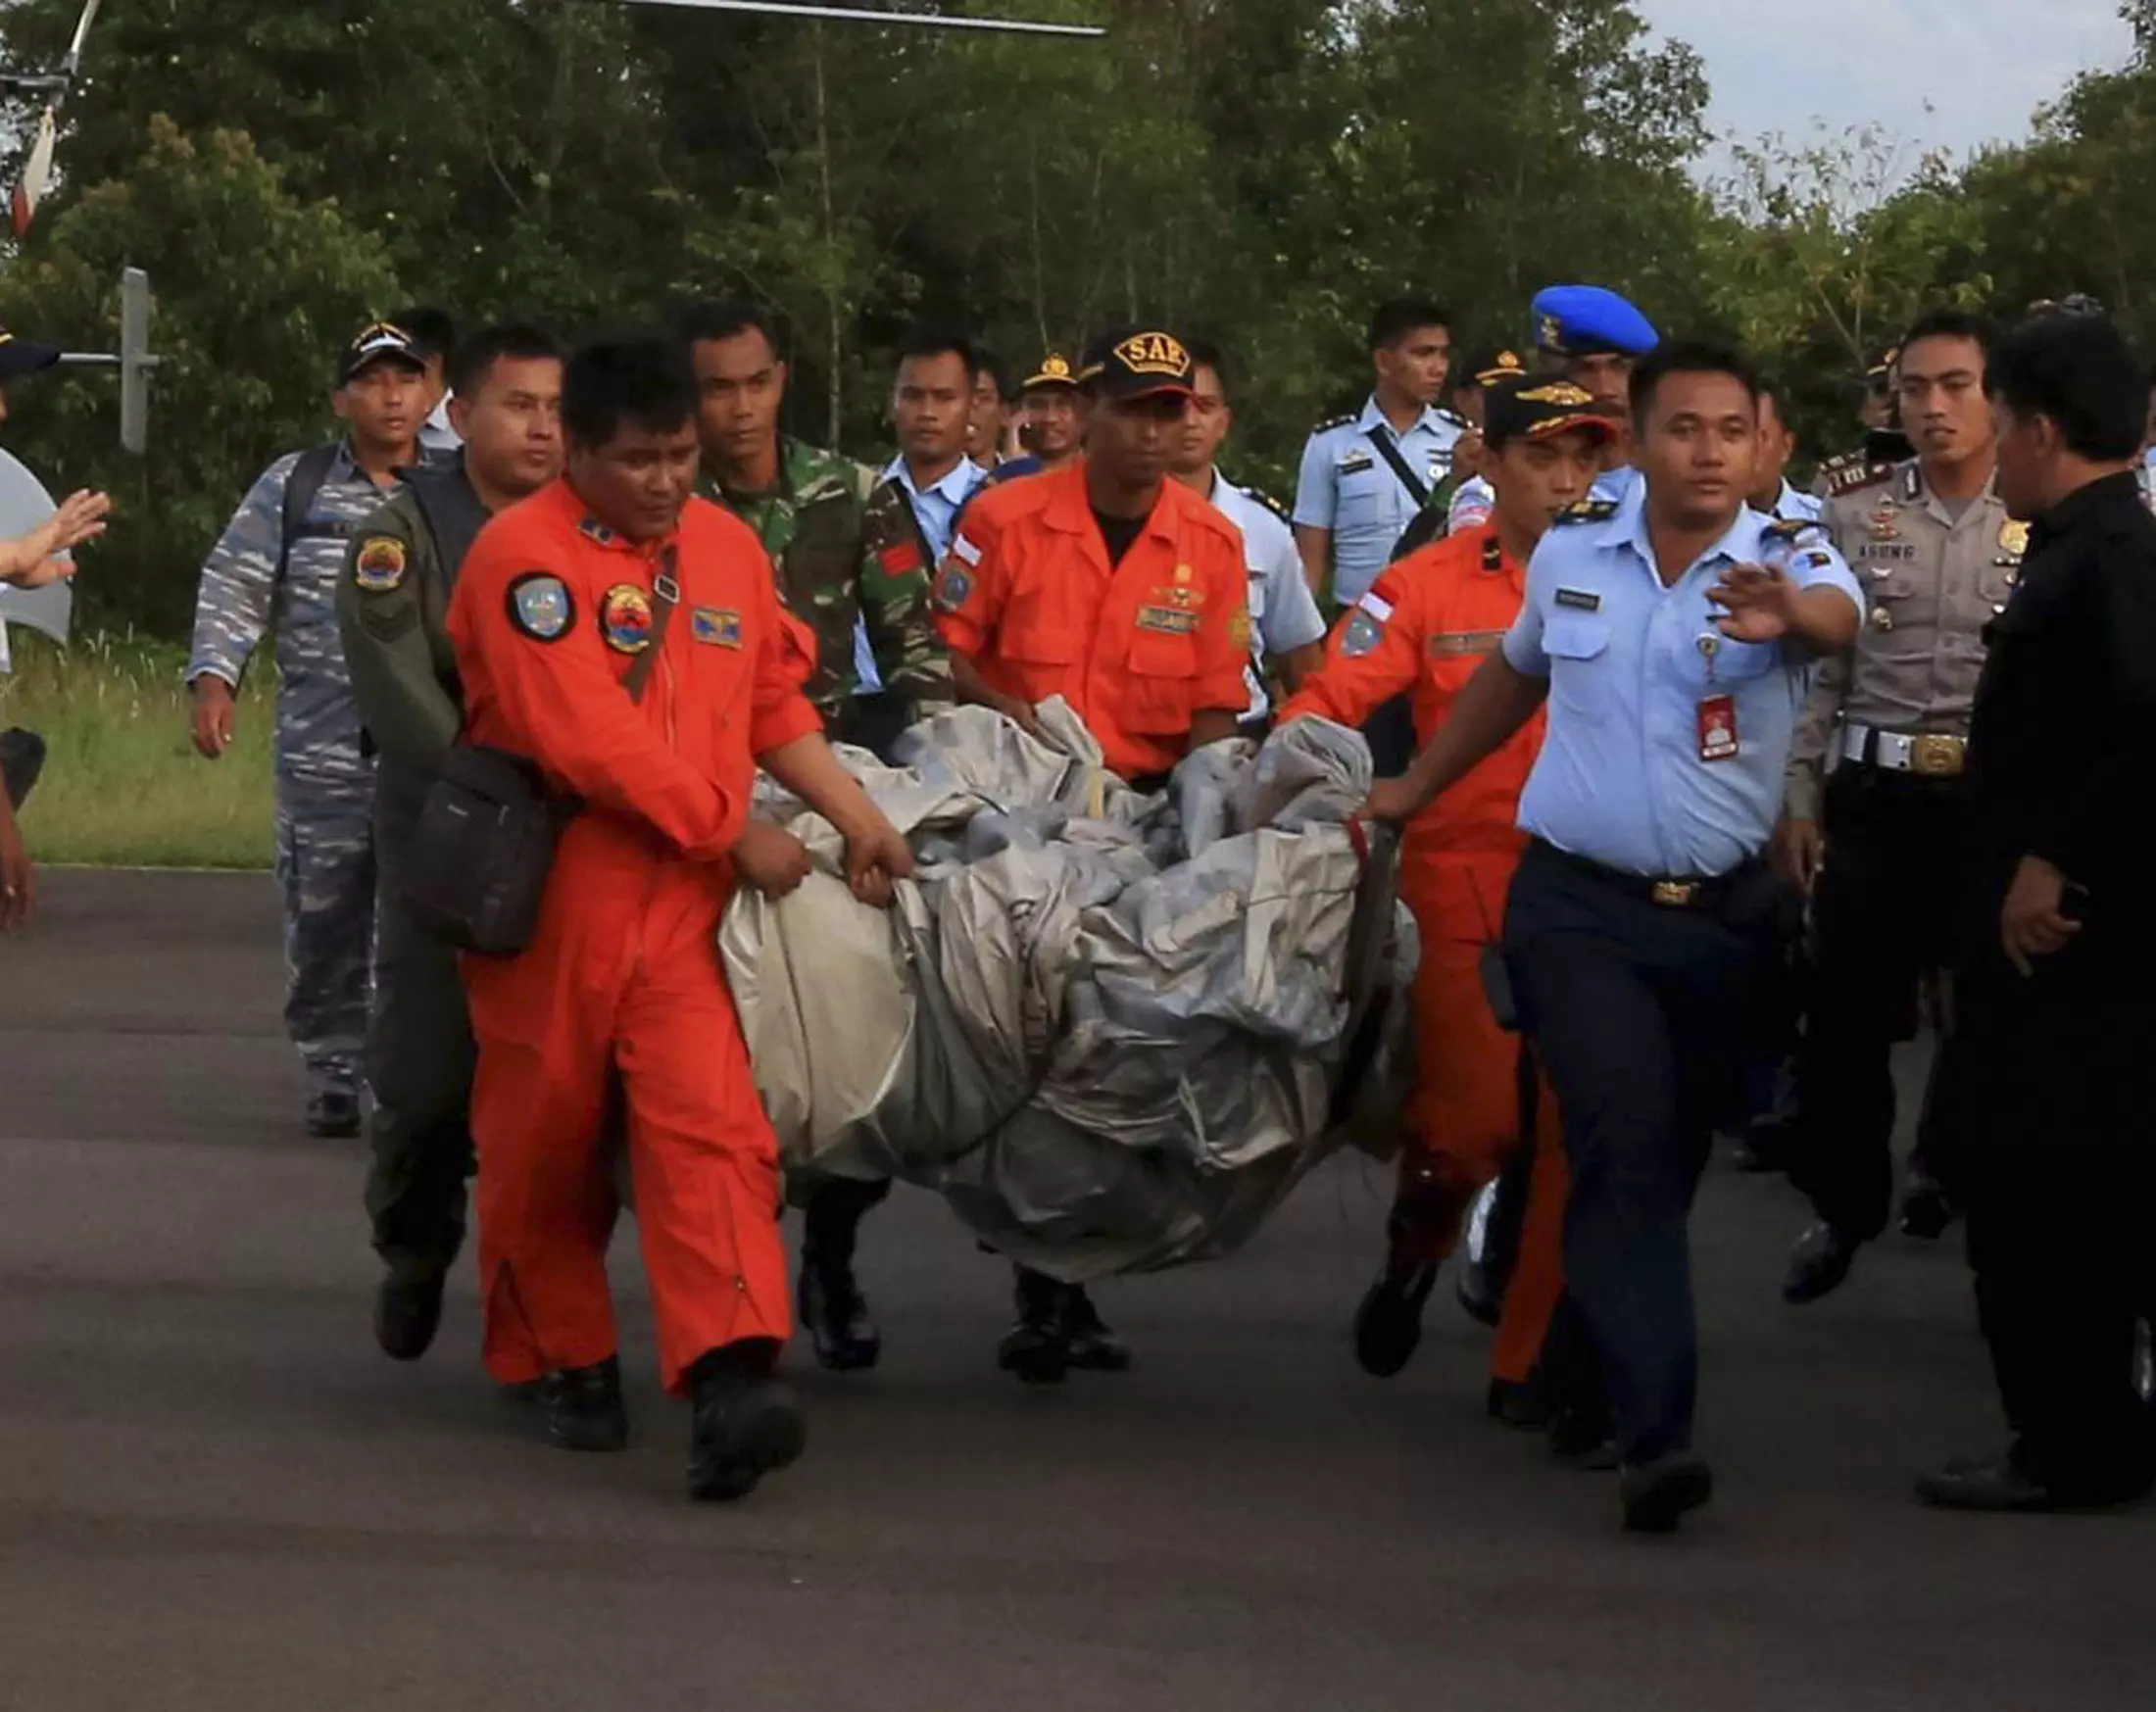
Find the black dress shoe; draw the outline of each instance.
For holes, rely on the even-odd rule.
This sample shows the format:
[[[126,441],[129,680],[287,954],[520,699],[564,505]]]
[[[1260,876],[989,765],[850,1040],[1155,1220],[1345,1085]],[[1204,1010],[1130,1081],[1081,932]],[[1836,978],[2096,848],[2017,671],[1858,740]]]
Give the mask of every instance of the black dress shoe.
[[[547,1439],[556,1448],[587,1452],[612,1452],[626,1449],[628,1430],[616,1356],[584,1368],[552,1371],[541,1380],[538,1397]]]
[[[1807,1229],[1794,1244],[1782,1291],[1784,1300],[1791,1304],[1807,1303],[1831,1294],[1846,1280],[1856,1255],[1856,1246],[1839,1236],[1831,1225],[1821,1222]]]
[[[2051,1490],[2023,1472],[2008,1453],[1990,1458],[1953,1458],[1938,1471],[1920,1477],[1914,1485],[1918,1498],[1931,1506],[1959,1510],[2000,1513],[2047,1511],[2061,1506]]]
[[[1630,1532],[1674,1533],[1684,1515],[1711,1501],[1714,1481],[1708,1464],[1693,1451],[1675,1451],[1623,1469],[1619,1485],[1624,1528]]]
[[[359,1137],[362,1129],[361,1103],[357,1094],[349,1090],[332,1088],[318,1091],[311,1097],[307,1107],[306,1128],[309,1136],[320,1139],[347,1139]]]
[[[1558,1407],[1550,1419],[1547,1438],[1551,1454],[1589,1472],[1606,1472],[1618,1468],[1618,1459],[1610,1417],[1604,1407],[1570,1404]]]
[[[1455,1289],[1456,1296],[1463,1310],[1476,1322],[1494,1330],[1499,1323],[1503,1310],[1503,1286],[1492,1269],[1479,1261],[1468,1261],[1459,1267]]]
[[[414,1361],[424,1355],[434,1340],[441,1320],[446,1274],[438,1267],[393,1266],[378,1288],[374,1306],[374,1334],[383,1352],[398,1361]]]
[[[1544,1431],[1551,1425],[1552,1412],[1548,1401],[1535,1382],[1518,1382],[1492,1378],[1486,1397],[1486,1410],[1491,1418],[1508,1427],[1529,1431]]]
[[[692,1435],[687,1476],[688,1494],[697,1501],[732,1501],[750,1494],[766,1474],[788,1467],[802,1455],[807,1442],[806,1422],[792,1390],[771,1376],[721,1366],[693,1381]]]
[[[1950,1227],[1956,1216],[1955,1209],[1941,1186],[1928,1178],[1913,1176],[1904,1195],[1900,1207],[1899,1228],[1904,1236],[1923,1241],[1936,1241]]]
[[[834,1265],[820,1258],[805,1245],[797,1300],[799,1319],[809,1334],[818,1365],[833,1371],[858,1371],[873,1368],[880,1358],[880,1332],[872,1317],[850,1265]]]
[[[1133,1364],[1133,1352],[1101,1316],[1084,1287],[1070,1286],[1065,1289],[1061,1324],[1068,1367],[1082,1371],[1116,1373],[1128,1371]]]
[[[1070,1349],[1065,1322],[1065,1287],[1046,1275],[1021,1267],[1017,1269],[1016,1291],[1018,1318],[998,1345],[998,1364],[1002,1370],[1012,1373],[1024,1383],[1042,1385],[1062,1383],[1070,1366]]]
[[[1730,1155],[1735,1169],[1746,1174],[1773,1174],[1788,1170],[1793,1149],[1793,1124],[1787,1118],[1765,1117],[1751,1122],[1740,1136]]]
[[[1406,1367],[1420,1342],[1424,1307],[1434,1288],[1439,1270],[1437,1264],[1425,1262],[1407,1265],[1390,1261],[1359,1302],[1352,1325],[1356,1357],[1364,1371],[1376,1377],[1393,1378]]]

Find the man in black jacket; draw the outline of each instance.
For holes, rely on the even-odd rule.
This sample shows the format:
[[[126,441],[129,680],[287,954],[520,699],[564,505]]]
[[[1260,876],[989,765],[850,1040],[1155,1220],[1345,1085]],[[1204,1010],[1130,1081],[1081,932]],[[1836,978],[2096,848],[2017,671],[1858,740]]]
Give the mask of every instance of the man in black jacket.
[[[407,472],[398,494],[367,520],[352,542],[336,592],[337,620],[354,695],[371,749],[379,756],[373,820],[379,870],[367,1070],[374,1097],[367,1206],[386,1272],[375,1300],[375,1335],[385,1353],[405,1361],[423,1355],[438,1329],[445,1280],[466,1235],[466,1180],[473,1158],[467,1112],[475,1053],[454,952],[428,936],[405,906],[399,888],[412,838],[437,772],[459,733],[465,711],[445,616],[465,557],[489,517],[544,486],[560,473],[564,453],[559,420],[564,363],[559,346],[540,329],[503,325],[474,334],[450,364],[455,395],[449,413],[462,442],[448,463]]]
[[[2156,1413],[2134,1387],[2136,1325],[2156,1307],[2156,1146],[2135,1067],[2156,1034],[2156,526],[2135,488],[2148,370],[2102,317],[2052,311],[2025,323],[1993,355],[1986,382],[1999,417],[1998,494],[2032,531],[2018,584],[1989,628],[1989,658],[1976,697],[1969,757],[1981,889],[1956,997],[1962,1015],[1943,1087],[1957,1187],[1966,1199],[1980,1314],[2015,1440],[2003,1457],[1952,1463],[1918,1486],[1928,1502],[1962,1509],[2045,1509],[2130,1502],[2156,1487]]]

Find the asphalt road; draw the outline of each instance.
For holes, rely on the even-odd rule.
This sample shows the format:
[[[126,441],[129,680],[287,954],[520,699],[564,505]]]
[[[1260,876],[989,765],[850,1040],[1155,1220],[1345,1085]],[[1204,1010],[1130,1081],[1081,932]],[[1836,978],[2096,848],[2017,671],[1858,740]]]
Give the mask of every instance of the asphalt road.
[[[738,1509],[693,1508],[678,1495],[686,1421],[657,1391],[633,1243],[619,1247],[635,1448],[615,1458],[551,1453],[482,1380],[468,1264],[433,1356],[399,1369],[372,1350],[359,1145],[310,1143],[298,1130],[301,1079],[279,1032],[274,891],[266,877],[51,874],[33,931],[0,946],[0,1710],[14,1712],[604,1708],[850,1709],[1596,1709],[2146,1708],[2156,1655],[2156,1518],[1954,1518],[1915,1507],[1907,1474],[1948,1451],[1990,1447],[2000,1432],[1957,1249],[1888,1241],[1832,1301],[1788,1311],[1775,1289],[1800,1210],[1784,1185],[1716,1174],[1695,1225],[1707,1334],[1703,1441],[1723,1483],[1718,1504],[1673,1541],[1621,1537],[1611,1478],[1568,1471],[1479,1414],[1485,1337],[1441,1297],[1417,1364],[1390,1384],[1357,1373],[1344,1336],[1383,1217],[1378,1174],[1351,1161],[1321,1174],[1237,1261],[1102,1289],[1102,1304],[1139,1348],[1137,1372],[1031,1393],[993,1371],[990,1351],[1007,1317],[1004,1276],[926,1197],[903,1195],[869,1228],[863,1270],[889,1342],[873,1376],[799,1375],[813,1414],[808,1459]]]

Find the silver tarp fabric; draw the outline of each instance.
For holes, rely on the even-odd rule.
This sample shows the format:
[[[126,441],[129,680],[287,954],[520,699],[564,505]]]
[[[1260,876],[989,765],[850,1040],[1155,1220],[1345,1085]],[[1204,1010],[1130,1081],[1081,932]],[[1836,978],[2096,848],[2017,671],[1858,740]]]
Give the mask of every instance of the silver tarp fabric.
[[[1406,1005],[1416,954],[1411,920],[1394,897],[1390,845],[1349,824],[1372,780],[1360,735],[1323,720],[1298,720],[1265,743],[1222,742],[1190,757],[1158,795],[1138,794],[1103,769],[1099,746],[1059,701],[1041,709],[1046,743],[986,709],[956,708],[907,733],[899,769],[847,750],[843,758],[912,844],[920,870],[888,913],[858,905],[837,875],[843,847],[833,829],[766,783],[760,810],[802,835],[819,861],[798,892],[774,904],[745,890],[729,910],[719,939],[759,1081],[790,1171],[902,1179],[940,1193],[969,1228],[998,1250],[1068,1280],[1167,1266],[1230,1251],[1250,1237],[1311,1164],[1343,1140],[1386,1151],[1411,1070]]]

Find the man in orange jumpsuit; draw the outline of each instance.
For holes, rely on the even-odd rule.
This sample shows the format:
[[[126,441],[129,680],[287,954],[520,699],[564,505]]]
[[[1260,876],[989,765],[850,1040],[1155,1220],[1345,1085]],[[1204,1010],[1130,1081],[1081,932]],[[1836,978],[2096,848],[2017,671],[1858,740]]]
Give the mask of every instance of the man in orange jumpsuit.
[[[1502,1030],[1485,993],[1484,950],[1500,937],[1506,895],[1525,839],[1516,828],[1518,799],[1539,749],[1543,726],[1539,715],[1454,790],[1408,824],[1400,888],[1417,924],[1422,950],[1414,990],[1418,1052],[1417,1081],[1385,1266],[1357,1311],[1357,1356],[1368,1372],[1389,1377],[1403,1369],[1420,1338],[1422,1310],[1443,1260],[1454,1251],[1464,1211],[1522,1145],[1540,1108],[1519,1037]],[[1459,691],[1516,619],[1524,598],[1526,562],[1550,521],[1586,496],[1613,428],[1585,391],[1561,379],[1513,373],[1494,377],[1484,394],[1486,473],[1496,493],[1490,520],[1421,550],[1393,564],[1333,631],[1326,665],[1284,709],[1283,718],[1317,714],[1355,728],[1389,698],[1411,693],[1418,745],[1428,743]],[[1513,1323],[1500,1336],[1496,1403],[1506,1383],[1525,1381],[1562,1281],[1552,1268],[1520,1294]],[[1553,1252],[1563,1183],[1554,1147],[1528,1222]],[[1524,1342],[1527,1362],[1504,1358]]]
[[[1099,339],[1087,354],[1078,377],[1087,425],[1085,458],[1067,466],[984,491],[969,507],[935,581],[935,602],[959,694],[1037,730],[1035,707],[1061,695],[1101,743],[1108,768],[1135,784],[1155,785],[1193,749],[1233,736],[1248,705],[1251,635],[1243,542],[1235,526],[1208,502],[1167,476],[1180,446],[1197,366],[1181,340],[1159,328],[1135,328]],[[1101,1320],[1086,1293],[1020,1268],[1017,1322],[999,1349],[1000,1364],[1030,1382],[1058,1382],[1069,1366],[1113,1371],[1129,1366],[1130,1353]]]
[[[832,756],[802,687],[813,663],[813,641],[781,605],[758,537],[719,508],[694,497],[697,380],[677,343],[635,339],[581,350],[564,376],[566,476],[492,520],[471,551],[454,596],[449,624],[466,699],[468,740],[527,757],[579,810],[564,830],[533,941],[521,954],[464,962],[479,1057],[472,1104],[486,1358],[498,1382],[537,1385],[549,1438],[564,1449],[620,1449],[627,1441],[606,1260],[615,1202],[600,1139],[612,1081],[618,1077],[665,1386],[694,1401],[689,1488],[697,1498],[736,1498],[800,1454],[806,1431],[794,1398],[771,1375],[790,1323],[776,1150],[715,948],[715,928],[738,877],[775,895],[793,889],[808,866],[798,840],[747,814],[759,764],[844,831],[855,894],[879,904],[911,865],[905,844]]]

